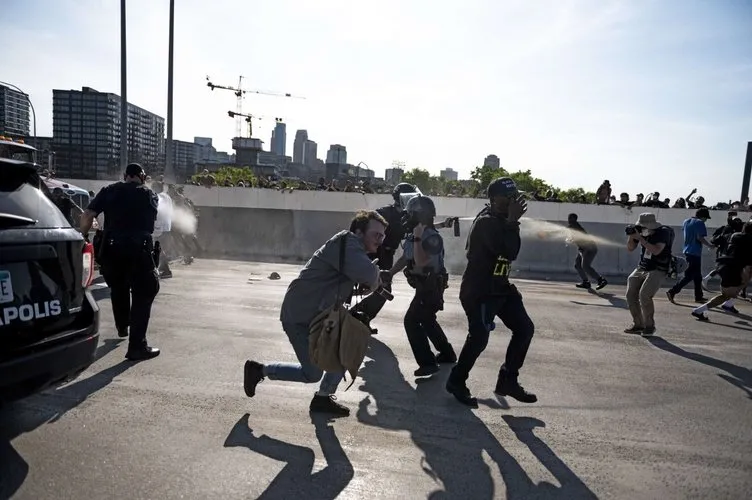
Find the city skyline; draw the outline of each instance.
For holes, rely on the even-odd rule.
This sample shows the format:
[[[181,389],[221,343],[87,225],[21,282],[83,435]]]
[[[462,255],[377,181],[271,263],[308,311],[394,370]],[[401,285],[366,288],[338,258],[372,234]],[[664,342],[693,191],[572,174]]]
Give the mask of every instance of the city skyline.
[[[395,158],[435,174],[452,167],[463,179],[492,152],[507,170],[528,170],[556,186],[594,188],[607,177],[616,190],[633,193],[658,189],[668,197],[684,196],[694,186],[708,199],[727,200],[738,195],[747,141],[752,139],[752,57],[745,48],[752,45],[752,10],[748,3],[571,1],[543,7],[535,3],[470,1],[460,4],[417,0],[407,5],[389,0],[374,6],[335,1],[322,5],[285,0],[253,6],[229,0],[218,0],[210,9],[196,0],[176,4],[174,139],[213,136],[219,150],[229,150],[235,124],[225,113],[235,105],[232,93],[211,92],[205,85],[207,73],[218,83],[232,85],[242,73],[249,88],[287,92],[307,97],[304,101],[250,95],[243,112],[283,118],[290,132],[306,128],[320,145],[345,144],[352,164],[364,161],[381,175]],[[51,135],[51,88],[72,89],[88,86],[119,94],[119,5],[91,0],[54,2],[9,0],[0,23],[0,42],[9,47],[0,79],[13,83],[31,96],[38,115],[37,135]],[[129,102],[166,117],[167,4],[128,0]],[[275,122],[264,120],[255,135],[268,143]],[[232,11],[232,19],[248,19],[243,30],[232,30],[226,13]],[[273,39],[275,50],[254,50]],[[37,67],[46,67],[42,79]]]

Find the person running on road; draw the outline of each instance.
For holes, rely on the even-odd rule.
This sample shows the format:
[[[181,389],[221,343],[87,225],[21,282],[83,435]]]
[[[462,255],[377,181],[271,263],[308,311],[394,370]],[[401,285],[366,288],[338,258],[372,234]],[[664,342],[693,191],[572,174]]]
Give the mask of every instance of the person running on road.
[[[675,296],[688,284],[692,281],[694,284],[695,302],[703,304],[706,300],[703,295],[702,281],[703,277],[702,272],[702,246],[704,245],[711,249],[716,247],[707,240],[707,230],[705,222],[711,218],[707,208],[701,208],[696,211],[695,216],[684,220],[683,227],[684,245],[683,250],[688,266],[683,278],[670,289],[666,293],[669,301],[675,303]]]
[[[583,281],[575,287],[586,289],[591,289],[592,285],[588,278],[589,275],[597,283],[596,290],[600,290],[608,284],[606,280],[592,267],[592,263],[598,251],[597,245],[578,221],[578,216],[575,212],[568,215],[568,227],[570,230],[570,236],[572,240],[578,247],[578,254],[574,266]]]

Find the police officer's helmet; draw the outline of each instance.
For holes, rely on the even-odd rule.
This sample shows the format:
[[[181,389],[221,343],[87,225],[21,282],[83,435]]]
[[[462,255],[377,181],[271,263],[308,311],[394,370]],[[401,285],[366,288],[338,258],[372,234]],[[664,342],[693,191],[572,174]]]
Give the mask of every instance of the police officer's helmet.
[[[421,195],[417,195],[409,200],[405,208],[405,211],[408,217],[419,223],[427,224],[431,223],[436,215],[436,210],[434,202],[428,197]]]
[[[395,186],[392,193],[393,198],[397,204],[400,200],[400,195],[404,193],[411,193],[418,192],[418,189],[414,185],[407,183],[402,182]]]

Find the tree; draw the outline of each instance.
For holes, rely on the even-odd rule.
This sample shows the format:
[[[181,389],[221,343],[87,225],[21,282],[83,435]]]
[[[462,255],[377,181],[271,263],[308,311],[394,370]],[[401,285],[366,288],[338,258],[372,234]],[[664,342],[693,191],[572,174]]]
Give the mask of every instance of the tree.
[[[210,175],[214,176],[217,185],[222,186],[228,179],[234,186],[241,180],[247,183],[251,182],[256,186],[256,179],[250,167],[239,167],[223,166],[214,172],[210,172]],[[195,181],[200,182],[203,174],[195,174],[191,179]]]
[[[572,189],[563,190],[559,192],[559,199],[564,202],[577,203],[582,203],[584,198],[584,202],[590,204],[595,203],[595,192],[587,192],[582,188],[570,188]]]
[[[402,175],[402,182],[410,183],[418,187],[420,191],[426,194],[430,193],[435,182],[430,174],[426,169],[414,168]]]

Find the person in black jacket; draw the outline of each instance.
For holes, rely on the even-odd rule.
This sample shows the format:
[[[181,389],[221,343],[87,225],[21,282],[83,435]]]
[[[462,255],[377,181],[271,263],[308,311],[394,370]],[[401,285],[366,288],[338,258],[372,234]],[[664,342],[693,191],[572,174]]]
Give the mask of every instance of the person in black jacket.
[[[153,255],[154,250],[152,236],[157,215],[158,198],[156,194],[145,186],[146,174],[140,164],[132,163],[125,168],[124,181],[108,185],[101,189],[81,216],[81,232],[87,236],[96,217],[104,211],[105,223],[101,248],[97,252],[101,272],[110,288],[113,314],[118,334],[121,338],[129,337],[129,345],[126,358],[133,361],[149,359],[159,356],[160,350],[147,344],[146,336],[152,305],[160,286]]]
[[[734,229],[732,226],[733,220],[737,218],[738,213],[735,211],[729,211],[727,215],[727,223],[719,227],[714,231],[710,241],[712,244],[716,245],[716,259],[722,256],[725,252],[728,241],[731,235],[739,231]],[[702,283],[702,287],[708,292],[708,281],[717,275],[717,268],[714,268],[710,273],[703,278]]]
[[[734,233],[729,237],[725,252],[717,259],[718,266],[717,270],[721,280],[721,293],[706,303],[694,309],[691,313],[694,317],[702,321],[707,321],[707,311],[722,304],[727,307],[728,302],[737,296],[742,289],[746,288],[752,275],[752,222],[748,222],[743,225],[741,232]],[[731,313],[728,307],[723,308]]]
[[[578,221],[578,215],[572,212],[568,217],[568,227],[570,230],[570,237],[573,242],[578,248],[578,254],[574,266],[582,280],[576,287],[586,289],[590,289],[592,285],[587,276],[592,277],[597,284],[596,290],[600,290],[608,284],[606,280],[592,267],[592,263],[598,251],[597,246],[593,239],[588,236],[585,230]]]
[[[468,335],[458,360],[446,383],[446,390],[462,403],[477,408],[477,399],[472,396],[466,385],[466,380],[477,359],[487,346],[490,332],[494,327],[493,319],[497,316],[512,333],[505,360],[499,371],[495,391],[497,395],[511,397],[525,403],[533,403],[538,400],[535,395],[526,391],[518,382],[519,371],[522,367],[534,333],[534,324],[526,312],[520,292],[509,281],[512,262],[517,258],[521,245],[519,221],[527,209],[526,203],[519,193],[513,179],[506,177],[496,179],[489,184],[487,192],[490,203],[475,218],[467,239],[466,249],[468,262],[461,281],[460,300],[468,319]]]

